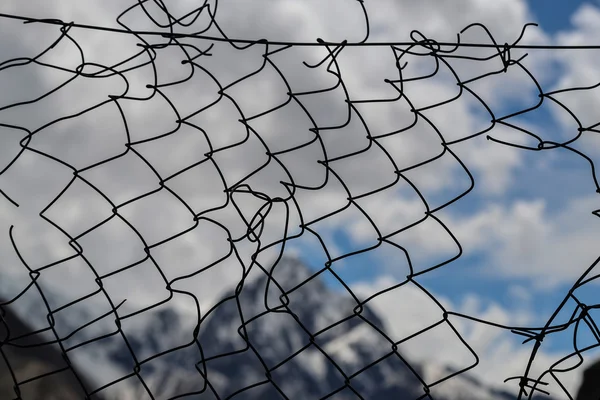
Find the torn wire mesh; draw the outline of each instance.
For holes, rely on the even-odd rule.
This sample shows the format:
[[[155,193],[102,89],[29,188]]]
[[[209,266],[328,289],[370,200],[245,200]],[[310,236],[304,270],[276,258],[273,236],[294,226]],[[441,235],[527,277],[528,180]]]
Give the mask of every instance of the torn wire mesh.
[[[177,17],[160,1],[142,1],[122,11],[113,27],[1,14],[2,21],[22,22],[28,26],[42,26],[55,36],[41,53],[1,60],[0,75],[33,66],[62,75],[62,83],[29,98],[2,105],[1,113],[15,112],[14,121],[0,120],[5,133],[22,136],[0,174],[7,174],[28,157],[41,158],[72,173],[59,192],[45,203],[38,215],[46,226],[60,233],[72,251],[58,251],[44,264],[28,261],[18,223],[2,234],[31,282],[1,304],[3,332],[0,349],[17,399],[32,382],[72,373],[86,398],[102,398],[125,382],[136,382],[138,398],[246,398],[370,398],[364,377],[386,362],[413,380],[412,398],[435,398],[436,387],[477,367],[480,359],[452,321],[467,320],[493,325],[519,336],[532,350],[520,376],[500,377],[513,385],[513,394],[520,399],[547,394],[550,381],[561,391],[551,394],[573,397],[561,383],[561,373],[577,368],[596,344],[581,348],[577,342],[578,329],[588,329],[600,341],[600,333],[590,312],[599,306],[583,302],[576,292],[597,279],[596,262],[584,271],[544,326],[504,326],[446,309],[419,280],[438,268],[449,268],[463,254],[461,244],[439,215],[441,211],[468,195],[476,185],[474,174],[453,149],[462,143],[486,137],[488,144],[542,153],[565,150],[589,164],[591,188],[600,192],[592,159],[573,145],[582,136],[599,131],[596,124],[586,126],[560,99],[560,93],[588,91],[595,87],[577,87],[547,92],[524,64],[527,48],[544,50],[544,46],[528,46],[520,43],[528,25],[509,43],[499,44],[483,24],[472,24],[461,31],[454,43],[440,43],[415,30],[407,42],[369,43],[369,18],[363,1],[358,2],[364,14],[363,40],[332,43],[320,39],[305,43],[228,37],[219,25],[216,5],[206,4]],[[439,308],[439,319],[403,338],[392,337],[369,308],[370,302],[392,291],[403,291],[410,285]],[[335,268],[345,260],[384,248],[390,248],[409,265],[403,280],[368,296],[357,296]],[[435,329],[444,329],[473,360],[432,380],[402,352],[403,346]],[[384,98],[356,98],[343,77],[343,55],[350,51],[360,52],[375,47],[386,50],[395,75],[372,77],[394,94]],[[192,303],[193,323],[185,326],[187,342],[173,343],[150,355],[129,331],[128,322],[145,315],[156,323],[177,326],[168,311],[158,311],[175,298],[185,298]],[[538,89],[539,103],[500,115],[477,94],[476,84],[517,69]],[[456,253],[426,268],[413,267],[411,253],[397,236],[425,224],[435,224],[455,246]],[[352,369],[327,344],[347,324],[359,324],[377,338],[380,354],[368,363]],[[549,102],[562,107],[578,128],[572,138],[561,142],[546,139],[514,122]],[[468,96],[489,114],[489,125],[456,137],[453,126],[437,126],[430,114]],[[393,189],[409,193],[420,203],[420,217],[384,224],[372,217],[363,202]],[[318,284],[325,275],[353,300],[342,318],[315,324],[297,304],[304,301],[317,313],[320,302],[336,303],[334,297],[301,297],[303,288]],[[91,48],[81,46],[79,37],[88,33],[120,35],[135,40],[138,52],[108,65],[87,61]],[[108,353],[130,369],[100,386],[89,384],[70,356],[87,348]],[[178,286],[183,281],[208,277],[228,260],[234,264],[235,284],[227,296],[206,309],[193,291]],[[90,142],[80,145],[101,147],[115,136],[119,145],[105,150],[112,155],[91,161],[74,151],[56,154],[51,144],[35,141],[49,130],[87,132]],[[75,263],[95,289],[82,292],[60,306],[47,297],[43,277]],[[414,174],[433,165],[443,168],[458,168],[468,184],[449,199],[432,201]],[[24,378],[17,373],[10,355],[16,349],[38,349],[53,344],[64,357],[64,367]],[[271,318],[273,327],[285,318],[303,334],[303,344],[277,363],[269,354],[281,338],[265,343],[256,336],[257,321]],[[207,243],[219,236],[222,248],[206,260],[174,266],[168,262],[169,247],[200,229],[206,229]],[[331,247],[322,226],[350,213],[370,232],[370,242],[349,252]],[[321,247],[326,260],[312,274],[287,273],[278,281],[278,265],[285,264],[287,247],[308,237]],[[4,310],[33,292],[42,299],[47,325],[31,333],[16,332]],[[302,369],[303,353],[322,358],[333,383],[301,397],[286,382]],[[530,369],[545,338],[573,329],[573,350],[541,374],[533,375]],[[92,237],[116,224],[139,244],[134,263],[115,259],[111,266],[101,259],[126,241],[122,237],[100,249]],[[77,83],[111,92],[102,98],[75,99],[76,111],[56,117],[49,99],[63,88]],[[226,327],[214,326],[210,316],[229,312],[240,347],[216,353],[201,336]],[[155,384],[145,374],[159,358],[189,365],[175,393],[166,385]],[[441,101],[429,102],[411,97],[409,86],[441,77],[456,86],[456,93]],[[244,381],[245,358],[240,358],[235,385],[222,385],[220,361],[250,353],[262,372],[261,379]],[[115,295],[112,284],[142,278],[154,281],[163,298],[130,306],[132,293],[146,296],[154,288],[126,284],[127,296]],[[429,151],[425,157],[402,153],[397,141],[424,125],[434,136],[421,139]],[[106,308],[72,327],[61,319],[66,310],[75,309],[93,298],[102,300]],[[151,185],[137,192],[119,178],[132,162],[138,166]],[[309,88],[289,70],[289,63],[309,75],[318,72],[329,78],[329,84]],[[393,113],[394,129],[375,130],[370,107]],[[31,128],[28,107],[39,104],[49,110],[43,125]],[[67,47],[78,54],[78,60],[66,59],[62,65],[47,61],[48,56]],[[134,30],[125,22],[132,13],[143,16],[156,30]],[[483,65],[476,76],[461,78],[460,62]],[[488,39],[480,43],[461,43],[461,36],[477,29]],[[63,218],[73,210],[73,196],[90,207],[67,222]],[[338,203],[331,210],[311,209],[312,203],[336,204],[327,196],[335,185]],[[180,157],[170,157],[171,147],[188,140],[194,144]],[[120,193],[97,183],[98,170],[123,189]],[[140,127],[130,114],[142,107],[151,127]],[[523,140],[511,141],[496,133],[500,127],[518,131]],[[566,323],[556,320],[569,301],[577,303]],[[172,118],[162,125],[151,117],[157,110],[168,110]],[[220,57],[230,64],[236,79],[225,76],[218,65]],[[19,209],[18,196],[0,188],[3,198]],[[256,64],[248,65],[236,59],[238,54],[253,54]],[[261,277],[264,287],[245,282],[252,273]],[[349,164],[351,173],[363,179],[355,186],[345,174]],[[377,154],[379,176],[368,175]],[[271,105],[261,90],[280,95]],[[177,209],[177,216],[163,217],[161,209]],[[276,83],[261,89],[264,75]],[[310,60],[304,59],[306,48],[315,49]],[[41,335],[45,341],[30,343],[27,339]],[[249,100],[240,94],[241,88],[253,94]],[[249,309],[248,304],[262,304],[262,310]],[[200,196],[189,192],[194,185],[202,192]],[[250,166],[235,163],[246,156]],[[195,100],[181,101],[183,92]]]

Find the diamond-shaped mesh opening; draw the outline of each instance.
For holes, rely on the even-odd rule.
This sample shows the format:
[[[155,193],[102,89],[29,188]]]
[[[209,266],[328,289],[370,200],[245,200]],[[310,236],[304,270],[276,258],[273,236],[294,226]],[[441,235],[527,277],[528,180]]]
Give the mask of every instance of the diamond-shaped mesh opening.
[[[186,231],[194,226],[193,216],[187,208],[171,193],[167,189],[162,189],[156,192],[139,199],[132,203],[127,204],[118,211],[129,223],[144,239],[148,246],[167,240]],[[153,215],[152,220],[144,217],[149,213]]]
[[[119,205],[137,197],[141,196],[158,188],[158,179],[151,169],[138,155],[129,150],[127,153],[103,163],[93,168],[88,169],[81,173],[81,177],[102,192],[114,205]]]
[[[120,314],[124,315],[137,312],[155,306],[171,297],[166,287],[167,283],[155,264],[149,260],[143,262],[125,269],[114,274],[101,277],[102,287],[113,304],[118,305],[123,304]],[[141,274],[145,277],[144,282],[136,278]]]
[[[88,269],[93,269],[98,275],[103,276],[125,267],[144,260],[147,256],[144,250],[145,244],[127,222],[117,216],[115,216],[77,240],[78,244],[82,250],[83,257],[89,264]],[[79,265],[84,259],[79,259],[71,262]]]
[[[75,178],[68,187],[66,191],[61,194],[46,212],[45,216],[51,221],[71,236],[75,237],[93,228],[112,216],[112,208],[109,202],[97,191],[82,180]]]

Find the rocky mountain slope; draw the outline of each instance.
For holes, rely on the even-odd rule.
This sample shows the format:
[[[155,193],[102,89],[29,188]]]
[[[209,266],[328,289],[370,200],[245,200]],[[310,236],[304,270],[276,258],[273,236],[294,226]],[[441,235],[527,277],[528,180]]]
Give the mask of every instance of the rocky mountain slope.
[[[244,286],[238,297],[222,302],[201,326],[198,342],[191,343],[193,328],[181,330],[182,326],[191,326],[176,311],[167,308],[155,313],[149,325],[128,336],[131,349],[139,360],[167,351],[164,355],[142,364],[140,374],[156,399],[200,391],[199,399],[235,398],[244,400],[265,399],[319,399],[334,393],[332,399],[411,399],[424,398],[423,381],[430,383],[452,372],[442,365],[420,365],[393,353],[391,345],[374,327],[384,328],[384,322],[372,310],[365,308],[357,317],[353,311],[355,305],[350,296],[333,291],[318,279],[311,279],[283,298],[287,308],[282,306],[280,290],[272,283],[267,287],[268,280],[265,276]],[[459,375],[440,387],[431,389],[430,397],[441,400],[502,400],[515,399],[513,395],[488,388],[469,376]],[[275,268],[274,278],[287,292],[311,277],[312,272],[300,260],[284,259]],[[110,358],[125,370],[132,371],[132,353],[124,346],[113,345]],[[145,398],[147,390],[139,385],[129,398]],[[326,329],[347,317],[351,317],[333,328]],[[265,299],[272,312],[266,312]],[[209,361],[200,364],[202,356]],[[246,323],[243,331],[241,315]],[[347,379],[351,388],[345,385]]]
[[[356,399],[407,399],[430,398],[441,400],[515,400],[514,395],[487,387],[466,374],[455,376],[444,384],[433,387],[427,398],[423,386],[452,373],[445,365],[422,365],[392,351],[392,346],[377,329],[385,331],[385,322],[368,307],[356,312],[356,304],[348,294],[334,291],[319,278],[311,278],[313,271],[297,259],[284,258],[276,266],[271,284],[264,273],[257,279],[245,283],[237,298],[223,299],[200,325],[197,342],[193,340],[197,321],[168,303],[142,314],[134,325],[123,319],[121,325],[127,341],[117,333],[95,341],[107,332],[115,332],[114,318],[103,318],[87,328],[79,329],[82,324],[97,318],[101,310],[71,306],[71,318],[56,318],[55,327],[63,338],[74,331],[67,344],[90,342],[83,347],[88,355],[79,365],[89,378],[84,385],[92,390],[125,377],[93,397],[120,400],[168,399],[182,395],[196,393],[192,398],[205,400],[231,398],[244,400],[319,399],[329,395],[335,400]],[[3,344],[2,352],[19,375],[20,379],[67,367],[55,344],[23,351]],[[23,399],[84,399],[81,388],[72,372],[64,371],[24,385]],[[3,307],[6,314],[0,328],[0,341],[34,329],[25,325],[9,307]],[[37,321],[35,329],[47,322],[46,310],[23,296],[15,309],[29,321]],[[16,398],[5,362],[0,358],[0,399]],[[49,335],[37,335],[26,340],[47,340]]]

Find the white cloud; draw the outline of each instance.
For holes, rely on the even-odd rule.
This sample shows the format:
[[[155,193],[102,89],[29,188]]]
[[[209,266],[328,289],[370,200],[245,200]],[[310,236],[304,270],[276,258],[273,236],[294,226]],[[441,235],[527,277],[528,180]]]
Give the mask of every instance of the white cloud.
[[[504,329],[459,317],[455,315],[449,315],[449,321],[477,355],[479,364],[467,372],[488,385],[515,394],[518,390],[517,381],[502,382],[507,378],[522,375],[531,354],[532,344],[521,344],[525,337],[511,333],[509,329]],[[399,341],[442,320],[444,311],[415,285],[409,283],[376,297],[368,303],[379,315],[383,315],[387,333],[392,340]],[[474,365],[475,358],[465,345],[459,341],[458,336],[444,323],[405,342],[399,346],[400,351],[411,359],[423,362],[432,366],[448,365],[460,369]],[[447,311],[465,314],[484,321],[505,326],[534,326],[540,323],[538,316],[530,310],[516,309],[507,309],[494,302],[485,302],[479,297],[468,293],[461,304],[454,304],[446,298],[436,294],[436,298]],[[541,374],[564,356],[563,352],[548,350],[543,345],[536,355],[530,376],[536,380]],[[382,276],[372,283],[358,283],[351,288],[362,300],[399,282],[390,276]],[[580,383],[579,373],[559,373],[555,375],[571,394],[575,394]],[[546,376],[541,380],[551,383],[543,388],[557,398],[567,398],[563,391],[551,377]],[[446,376],[449,372],[441,370],[437,372],[431,370],[430,374],[438,379]],[[451,389],[447,386],[453,384],[451,380],[432,391]],[[593,360],[588,353],[584,355],[585,360],[582,370]],[[559,369],[572,364],[572,359],[554,367]]]
[[[576,88],[583,89],[556,94],[552,96],[562,103],[574,113],[584,127],[587,128],[600,122],[596,112],[600,103],[599,90],[596,86],[600,80],[600,75],[595,67],[600,61],[598,51],[579,49],[573,50],[554,51],[553,56],[563,70],[555,84],[546,90],[558,90]],[[600,9],[595,5],[584,2],[571,17],[572,29],[559,32],[554,39],[554,43],[563,46],[581,46],[597,44],[596,39],[600,33],[599,27],[600,17]],[[563,132],[563,140],[577,135],[577,126],[571,116],[558,107],[553,107],[552,111],[561,125]],[[586,154],[593,151],[596,156],[600,147],[594,132],[588,133],[584,132],[582,138],[574,144],[574,148],[585,149]]]
[[[546,209],[544,200],[517,201],[510,205],[504,204],[492,204],[474,215],[464,218],[444,217],[444,220],[464,247],[466,253],[475,253],[484,254],[491,265],[483,270],[492,275],[510,277],[528,278],[538,287],[552,288],[561,283],[572,283],[594,262],[598,255],[595,239],[600,232],[600,224],[592,213],[597,207],[596,196],[587,198],[571,199],[564,208],[556,212],[550,212]]]
[[[544,199],[516,200],[512,202],[489,202],[481,209],[466,215],[458,215],[446,210],[440,211],[437,215],[454,235],[462,247],[465,257],[476,255],[483,256],[484,261],[476,271],[480,276],[525,279],[538,289],[551,289],[563,284],[571,284],[585,272],[598,256],[595,239],[600,233],[600,225],[592,212],[598,208],[596,196],[580,198],[567,197],[563,208],[549,210]],[[451,257],[457,253],[457,246],[442,226],[431,218],[399,235],[390,236],[390,240],[407,248],[413,263],[432,266],[432,260]],[[384,235],[417,221],[423,217],[424,206],[417,200],[398,200],[391,194],[365,199],[361,205],[366,211],[373,211],[374,221]],[[373,240],[374,234],[369,221],[359,219],[350,224],[350,232],[358,243],[367,243]],[[397,260],[400,254],[386,250],[376,258],[391,268],[393,264],[389,260]],[[587,274],[591,276],[598,272],[596,268]],[[451,264],[443,268],[453,268]]]

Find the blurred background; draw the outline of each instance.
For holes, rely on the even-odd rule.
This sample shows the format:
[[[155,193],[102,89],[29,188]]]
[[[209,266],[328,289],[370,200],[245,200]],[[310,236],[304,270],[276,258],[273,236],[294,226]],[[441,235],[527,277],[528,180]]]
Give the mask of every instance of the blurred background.
[[[0,203],[1,392],[13,398],[84,398],[84,389],[98,399],[170,398],[181,393],[197,393],[198,398],[223,398],[248,387],[236,398],[321,398],[344,384],[341,367],[364,398],[418,398],[428,386],[434,399],[516,399],[519,377],[526,373],[555,399],[576,397],[584,374],[597,358],[600,333],[594,321],[596,303],[598,187],[593,166],[600,149],[594,125],[600,122],[599,53],[593,49],[555,49],[551,46],[600,46],[600,8],[596,2],[523,0],[441,2],[317,0],[217,1],[29,1],[7,0],[0,7]],[[423,46],[408,50],[415,39],[455,43],[459,32],[461,43],[488,43],[491,47],[463,47],[440,59]],[[317,37],[329,42],[405,43],[397,46],[287,46],[291,43],[316,43]],[[26,23],[9,15],[77,23],[73,28],[41,21]],[[362,315],[328,329],[353,314],[358,303],[370,299]],[[503,44],[521,43],[538,47],[499,53]],[[266,312],[286,294],[288,312]],[[551,328],[540,341],[526,339],[548,324]],[[339,398],[357,398],[348,388],[338,393]],[[280,285],[267,283],[271,271]],[[264,386],[265,368],[273,373]],[[191,35],[173,39],[172,32]],[[582,392],[577,399],[596,398]],[[244,325],[247,341],[237,330]],[[271,43],[247,43],[267,38]]]

